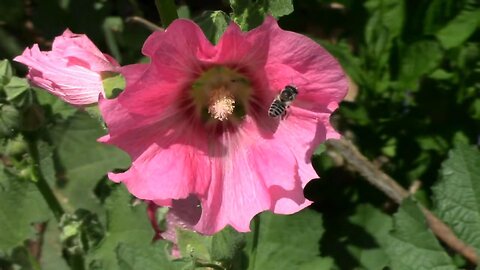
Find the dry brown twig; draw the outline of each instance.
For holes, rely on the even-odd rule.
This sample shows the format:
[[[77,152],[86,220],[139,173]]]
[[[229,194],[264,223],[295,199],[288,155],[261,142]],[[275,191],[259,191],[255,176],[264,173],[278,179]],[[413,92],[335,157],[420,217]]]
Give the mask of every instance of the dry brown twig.
[[[396,182],[396,181],[373,165],[366,157],[362,155],[356,147],[349,140],[329,140],[326,145],[342,155],[349,165],[351,166],[367,180],[371,184],[383,192],[394,201],[399,204],[411,194]],[[420,205],[421,210],[423,213],[432,232],[449,247],[463,256],[470,262],[477,265],[478,259],[475,249],[468,245],[458,238],[452,230],[442,221],[426,208]]]

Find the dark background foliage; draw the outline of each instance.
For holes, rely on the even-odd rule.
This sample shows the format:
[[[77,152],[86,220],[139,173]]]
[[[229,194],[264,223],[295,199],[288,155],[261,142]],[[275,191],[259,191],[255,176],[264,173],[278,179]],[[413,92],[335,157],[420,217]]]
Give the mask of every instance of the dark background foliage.
[[[129,158],[119,151],[95,142],[105,131],[95,118],[95,112],[77,110],[38,89],[30,88],[24,79],[25,67],[12,62],[14,73],[6,61],[0,65],[0,140],[1,144],[0,183],[0,269],[65,269],[69,267],[96,269],[173,269],[202,267],[213,261],[228,269],[444,269],[475,268],[460,256],[438,242],[427,228],[414,202],[409,201],[400,208],[384,194],[368,184],[346,164],[345,160],[331,149],[321,146],[312,158],[314,166],[322,179],[313,180],[305,189],[305,196],[315,202],[309,211],[287,217],[265,214],[261,216],[261,225],[252,224],[255,232],[242,237],[228,230],[208,239],[185,233],[184,252],[191,246],[197,247],[197,252],[178,262],[170,262],[164,252],[166,242],[149,245],[153,232],[146,218],[144,205],[131,206],[132,198],[105,178],[108,170],[128,168]],[[293,0],[294,11],[290,13],[290,1],[191,1],[176,1],[179,16],[199,21],[213,42],[226,24],[214,20],[215,30],[206,27],[213,17],[206,10],[222,10],[214,15],[224,19],[229,13],[248,30],[261,21],[262,12],[278,14],[280,27],[307,35],[322,45],[338,59],[351,79],[349,94],[331,120],[344,137],[354,142],[365,156],[404,187],[411,190],[415,200],[431,208],[457,232],[480,227],[480,204],[475,203],[468,213],[471,223],[466,225],[451,218],[440,202],[447,202],[443,193],[458,192],[451,197],[469,196],[480,200],[478,149],[465,146],[480,144],[480,2],[473,0],[337,0]],[[11,59],[36,42],[44,49],[49,49],[53,38],[69,28],[74,32],[87,34],[101,50],[112,55],[123,65],[146,60],[141,55],[142,43],[151,32],[143,25],[131,19],[133,15],[161,24],[154,0],[1,0],[0,5],[0,59]],[[35,178],[35,161],[31,148],[37,149],[41,174],[53,188],[63,207],[71,216],[58,225],[31,180]],[[462,239],[479,250],[480,246],[473,237],[459,234]],[[83,258],[81,264],[74,260],[77,255]],[[233,13],[230,4],[237,5]]]

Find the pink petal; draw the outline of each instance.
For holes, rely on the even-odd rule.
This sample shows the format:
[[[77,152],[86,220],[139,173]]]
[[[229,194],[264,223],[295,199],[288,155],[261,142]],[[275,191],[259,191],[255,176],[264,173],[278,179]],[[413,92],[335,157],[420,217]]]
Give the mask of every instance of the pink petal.
[[[13,59],[30,67],[28,77],[33,84],[43,88],[67,102],[76,105],[85,105],[97,102],[99,94],[103,92],[103,86],[99,71],[115,71],[118,67],[118,63],[104,56],[85,35],[74,34],[67,29],[62,36],[57,37],[54,41],[51,52],[41,52],[37,44],[33,45],[31,49],[27,48],[22,54]]]
[[[273,18],[269,16],[263,25],[247,33],[241,32],[235,24],[230,24],[216,47],[209,43],[198,26],[188,20],[175,20],[166,31],[157,31],[149,37],[143,48],[144,54],[152,58],[151,64],[128,66],[120,70],[127,80],[127,89],[115,100],[100,99],[100,107],[109,129],[109,135],[100,139],[104,142],[118,146],[129,153],[133,162],[131,168],[123,174],[110,174],[112,180],[125,183],[130,191],[137,197],[153,200],[160,205],[169,205],[175,209],[175,201],[190,196],[196,196],[201,202],[201,216],[194,228],[201,233],[212,234],[229,225],[242,232],[249,231],[250,220],[260,212],[270,210],[276,213],[289,214],[299,211],[312,203],[303,197],[303,188],[309,181],[317,176],[311,165],[310,158],[317,145],[327,139],[339,137],[329,122],[330,115],[346,93],[347,83],[344,75],[335,59],[316,43],[304,36],[281,30]],[[253,89],[245,119],[231,130],[219,125],[219,132],[205,126],[194,113],[195,109],[189,93],[192,83],[204,71],[215,65],[223,65],[242,73],[251,83]],[[287,118],[282,120],[268,117],[267,111],[273,99],[287,84],[295,84],[299,91],[298,96],[289,109]]]

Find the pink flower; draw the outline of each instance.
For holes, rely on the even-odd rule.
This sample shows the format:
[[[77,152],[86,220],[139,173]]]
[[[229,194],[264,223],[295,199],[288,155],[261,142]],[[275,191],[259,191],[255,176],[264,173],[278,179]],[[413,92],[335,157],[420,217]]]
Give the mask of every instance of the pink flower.
[[[28,77],[34,85],[43,88],[67,102],[76,105],[86,105],[98,102],[99,94],[103,92],[103,87],[100,72],[105,71],[116,71],[119,66],[117,62],[109,56],[102,53],[92,42],[86,35],[76,34],[67,29],[61,36],[56,37],[53,43],[52,50],[47,52],[40,50],[37,44],[34,44],[31,49],[26,48],[22,55],[13,59],[30,67]]]
[[[339,134],[330,126],[329,117],[346,93],[348,83],[337,61],[315,42],[305,36],[280,29],[271,16],[259,27],[246,33],[232,22],[215,47],[208,41],[200,28],[193,22],[180,19],[173,22],[166,31],[157,31],[148,38],[142,52],[151,58],[151,63],[125,66],[121,70],[127,81],[126,90],[115,100],[100,99],[100,108],[110,133],[99,141],[117,146],[129,153],[133,161],[129,170],[123,173],[108,175],[113,181],[124,183],[132,194],[139,198],[154,201],[159,205],[175,207],[174,201],[195,195],[201,204],[201,215],[193,229],[205,234],[212,234],[229,225],[241,232],[247,232],[252,218],[261,211],[269,210],[279,214],[293,214],[311,204],[303,195],[303,188],[316,174],[310,163],[312,153],[318,144],[329,138],[338,138]],[[269,107],[282,88],[293,83],[298,88],[298,95],[289,108],[287,117],[272,118],[268,114]]]

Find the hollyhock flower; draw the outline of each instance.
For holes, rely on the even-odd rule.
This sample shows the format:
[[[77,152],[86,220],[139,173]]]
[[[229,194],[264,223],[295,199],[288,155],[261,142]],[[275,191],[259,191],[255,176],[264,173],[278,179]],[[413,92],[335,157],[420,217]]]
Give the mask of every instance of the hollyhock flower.
[[[153,33],[144,44],[143,53],[151,59],[151,63],[125,66],[120,70],[126,79],[126,90],[117,98],[112,100],[100,99],[100,108],[110,133],[99,140],[117,146],[129,153],[133,163],[127,172],[108,175],[112,181],[124,183],[132,194],[141,199],[151,200],[160,205],[175,207],[175,201],[194,195],[200,203],[191,207],[201,208],[201,216],[193,228],[201,233],[212,234],[229,225],[241,232],[247,232],[252,218],[261,211],[269,210],[279,214],[293,214],[311,204],[303,195],[303,187],[313,178],[318,178],[309,159],[318,144],[329,138],[338,138],[339,134],[330,126],[329,117],[346,93],[348,83],[337,61],[315,42],[305,36],[280,29],[274,18],[268,16],[262,25],[248,32],[242,32],[236,24],[230,24],[215,47],[209,42],[200,28],[192,21],[180,19],[174,21],[166,30]],[[271,118],[267,111],[281,90],[292,83],[299,91],[288,110],[286,117]]]
[[[55,38],[52,47],[52,51],[40,51],[38,45],[34,44],[31,49],[27,47],[22,54],[13,59],[28,66],[29,72],[27,76],[33,84],[46,90],[62,99],[68,103],[76,105],[86,105],[98,102],[99,93],[103,93],[102,79],[100,73],[104,71],[116,71],[119,67],[118,63],[111,57],[102,53],[92,42],[86,35],[76,34],[67,29],[62,35]]]

